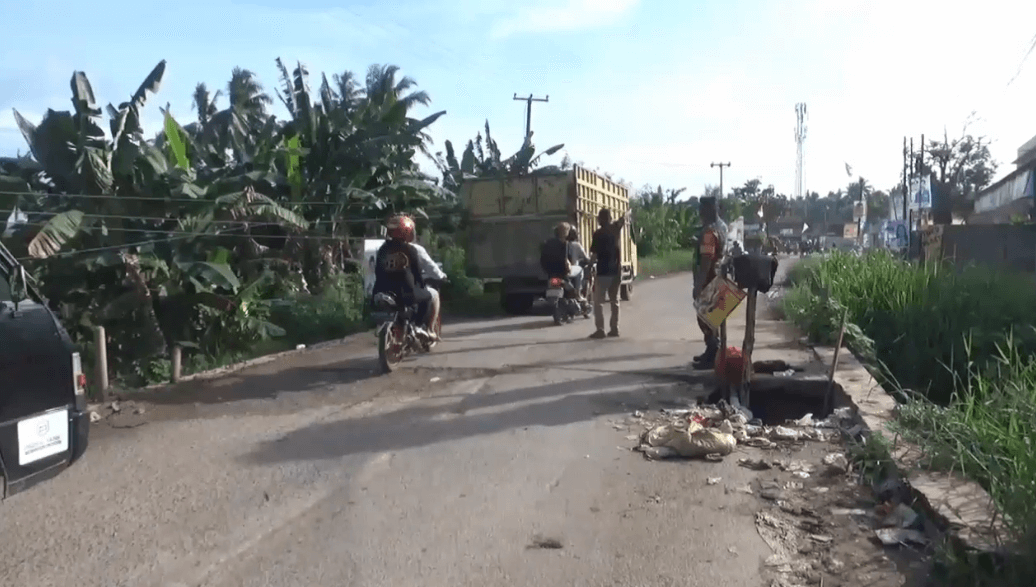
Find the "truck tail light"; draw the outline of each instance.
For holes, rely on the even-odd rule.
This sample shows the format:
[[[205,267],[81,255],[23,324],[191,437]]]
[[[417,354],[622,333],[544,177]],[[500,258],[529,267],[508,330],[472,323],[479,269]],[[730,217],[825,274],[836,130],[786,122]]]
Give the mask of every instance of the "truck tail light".
[[[72,371],[75,395],[80,396],[85,395],[87,381],[82,369],[81,357],[79,353],[72,353]]]

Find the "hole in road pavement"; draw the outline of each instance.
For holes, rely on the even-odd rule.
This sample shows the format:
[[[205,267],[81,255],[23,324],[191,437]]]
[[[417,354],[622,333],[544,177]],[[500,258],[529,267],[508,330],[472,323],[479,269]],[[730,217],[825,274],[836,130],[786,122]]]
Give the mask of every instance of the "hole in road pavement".
[[[767,425],[784,424],[787,420],[800,418],[811,413],[816,420],[826,418],[834,409],[846,404],[844,393],[839,385],[834,385],[831,409],[824,413],[824,398],[827,391],[827,377],[777,377],[757,376],[752,382],[749,407],[755,417],[760,419]]]

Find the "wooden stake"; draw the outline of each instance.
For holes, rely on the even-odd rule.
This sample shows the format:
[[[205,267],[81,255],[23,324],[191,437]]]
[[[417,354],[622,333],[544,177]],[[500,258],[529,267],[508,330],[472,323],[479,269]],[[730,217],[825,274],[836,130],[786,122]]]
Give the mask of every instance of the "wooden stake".
[[[95,382],[101,395],[102,401],[106,400],[109,383],[106,344],[106,336],[104,327],[99,326],[95,328],[95,357],[96,361],[95,368]]]
[[[748,296],[746,308],[746,322],[745,333],[742,351],[744,366],[744,371],[741,383],[742,394],[741,401],[743,406],[749,409],[750,395],[750,386],[754,373],[752,363],[752,355],[754,347],[756,323],[757,291],[754,287],[748,290]]]
[[[178,345],[172,347],[171,361],[172,365],[172,382],[180,382],[182,370],[182,348]]]
[[[837,368],[840,350],[843,342],[848,314],[848,309],[846,309],[843,315],[836,347],[835,346],[833,361],[830,371],[828,384],[824,402],[824,418],[830,413],[833,398],[834,380],[834,376]]]

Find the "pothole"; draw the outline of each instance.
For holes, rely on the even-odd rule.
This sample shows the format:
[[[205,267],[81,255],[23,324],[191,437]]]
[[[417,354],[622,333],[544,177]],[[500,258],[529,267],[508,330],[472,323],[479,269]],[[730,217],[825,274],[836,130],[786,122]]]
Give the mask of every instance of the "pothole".
[[[846,404],[842,390],[836,383],[833,388],[831,405],[825,410],[825,398],[828,387],[827,377],[776,377],[759,375],[752,380],[749,407],[754,416],[760,419],[766,425],[780,425],[790,420],[797,420],[810,413],[815,420],[824,419],[831,415],[833,410]]]

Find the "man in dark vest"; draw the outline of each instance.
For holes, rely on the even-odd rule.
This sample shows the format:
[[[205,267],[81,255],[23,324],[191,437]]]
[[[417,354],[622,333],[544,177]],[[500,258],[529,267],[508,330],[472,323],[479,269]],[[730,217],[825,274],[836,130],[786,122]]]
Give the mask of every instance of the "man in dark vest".
[[[607,336],[618,337],[619,307],[619,294],[622,276],[621,240],[621,231],[625,227],[629,214],[629,210],[617,221],[613,223],[610,209],[602,208],[598,214],[599,229],[593,233],[590,246],[591,261],[596,263],[597,275],[593,293],[593,305],[596,330],[589,337],[593,339],[601,339]],[[611,306],[610,329],[606,334],[605,330],[603,305],[606,294],[610,298]]]
[[[698,240],[697,266],[694,275],[693,297],[697,300],[706,286],[717,277],[718,268],[724,254],[727,236],[727,226],[718,216],[715,197],[701,197],[699,204],[699,211],[702,227]],[[706,348],[703,354],[694,357],[693,366],[697,369],[713,369],[719,349],[719,336],[699,316],[697,320],[704,337]]]

